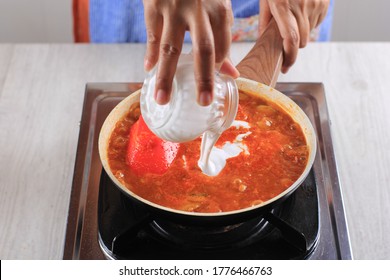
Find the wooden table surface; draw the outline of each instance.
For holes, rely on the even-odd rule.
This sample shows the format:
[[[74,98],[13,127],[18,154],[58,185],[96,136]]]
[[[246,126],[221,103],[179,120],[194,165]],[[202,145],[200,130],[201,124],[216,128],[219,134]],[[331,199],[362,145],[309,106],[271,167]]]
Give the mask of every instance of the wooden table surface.
[[[62,259],[68,208],[85,86],[89,82],[138,82],[144,79],[143,60],[146,46],[138,44],[117,45],[29,44],[15,45],[0,44],[0,259]],[[279,76],[279,81],[292,82],[324,82],[332,128],[332,133],[338,170],[342,188],[353,254],[355,259],[390,259],[390,149],[390,50],[390,43],[313,43],[301,51],[298,60],[288,74]],[[233,44],[231,54],[234,62],[238,63],[252,46],[248,43]]]

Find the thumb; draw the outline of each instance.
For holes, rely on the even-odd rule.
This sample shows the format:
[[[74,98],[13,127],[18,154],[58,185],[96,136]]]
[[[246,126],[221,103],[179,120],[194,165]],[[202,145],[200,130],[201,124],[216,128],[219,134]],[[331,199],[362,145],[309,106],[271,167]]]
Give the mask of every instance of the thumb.
[[[225,59],[220,66],[220,67],[217,66],[217,70],[219,68],[219,72],[226,75],[230,76],[235,79],[239,77],[240,75],[239,71],[237,69],[233,64],[230,59],[231,58],[225,58]]]

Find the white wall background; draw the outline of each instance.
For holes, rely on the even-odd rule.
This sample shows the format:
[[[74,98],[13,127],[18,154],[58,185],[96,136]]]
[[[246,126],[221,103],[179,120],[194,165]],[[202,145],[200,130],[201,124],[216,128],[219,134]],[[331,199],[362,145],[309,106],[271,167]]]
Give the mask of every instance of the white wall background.
[[[0,0],[0,43],[41,42],[56,43],[73,42],[72,27],[72,0]],[[332,41],[390,41],[390,0],[335,0],[334,19],[333,24]]]
[[[72,0],[0,0],[0,43],[4,43],[8,42],[13,43],[40,43],[51,42],[56,43],[73,42],[72,19]]]
[[[332,41],[390,41],[390,0],[335,0],[332,36]]]

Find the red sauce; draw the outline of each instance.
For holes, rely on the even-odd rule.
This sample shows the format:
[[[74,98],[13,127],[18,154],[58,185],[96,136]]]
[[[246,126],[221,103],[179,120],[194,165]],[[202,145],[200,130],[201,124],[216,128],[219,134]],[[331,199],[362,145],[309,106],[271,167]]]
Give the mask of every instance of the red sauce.
[[[200,212],[215,212],[236,210],[249,207],[266,201],[278,195],[292,185],[304,171],[308,156],[308,150],[303,132],[298,124],[294,122],[290,116],[275,104],[269,102],[261,98],[251,96],[240,92],[240,104],[236,119],[248,122],[252,128],[248,130],[252,133],[243,139],[242,143],[247,145],[250,155],[243,152],[238,156],[228,159],[225,167],[218,176],[212,177],[203,174],[197,164],[199,157],[201,139],[179,144],[176,149],[174,158],[170,157],[170,161],[160,165],[165,167],[163,172],[156,172],[152,170],[139,172],[130,167],[128,159],[129,138],[131,127],[136,123],[140,116],[139,104],[134,104],[125,118],[118,122],[111,136],[108,151],[109,165],[114,175],[130,190],[140,196],[155,203],[171,208],[185,211]],[[246,128],[231,127],[223,133],[217,143],[220,147],[227,141],[231,142],[240,134],[248,132]],[[161,156],[150,160],[160,160],[165,158]]]

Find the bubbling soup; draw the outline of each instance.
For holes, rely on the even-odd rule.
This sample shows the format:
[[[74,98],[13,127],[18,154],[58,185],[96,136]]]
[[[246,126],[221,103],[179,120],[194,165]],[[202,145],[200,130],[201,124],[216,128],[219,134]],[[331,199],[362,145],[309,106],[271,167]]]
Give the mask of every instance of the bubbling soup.
[[[210,213],[231,211],[246,208],[257,205],[273,198],[287,189],[298,179],[305,169],[308,160],[309,150],[301,127],[279,106],[265,99],[240,91],[240,103],[236,119],[232,126],[222,134],[216,145],[217,150],[232,155],[226,159],[226,165],[217,176],[211,177],[203,174],[198,165],[201,139],[179,144],[175,143],[168,143],[150,134],[144,126],[139,107],[139,103],[133,104],[126,116],[117,123],[110,137],[108,148],[108,161],[111,171],[122,184],[132,192],[149,201],[170,208],[184,211]]]

